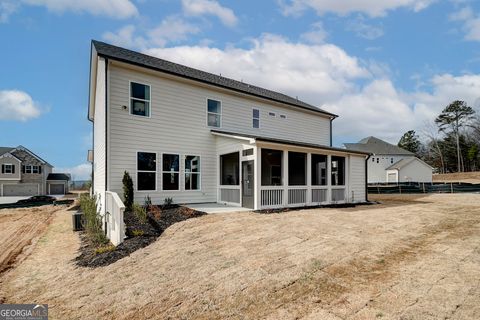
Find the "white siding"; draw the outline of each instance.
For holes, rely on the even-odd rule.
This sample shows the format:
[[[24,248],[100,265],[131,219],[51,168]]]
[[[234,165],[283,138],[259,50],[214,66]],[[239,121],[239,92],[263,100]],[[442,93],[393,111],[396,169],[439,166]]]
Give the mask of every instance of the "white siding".
[[[366,201],[365,196],[365,183],[366,185],[365,176],[365,156],[357,156],[351,155],[349,163],[350,170],[349,183],[349,192],[348,196],[351,202],[362,202]]]
[[[162,203],[166,197],[172,197],[175,203],[213,202],[217,201],[217,185],[218,181],[217,158],[217,139],[211,132],[207,124],[206,99],[210,98],[222,101],[222,126],[219,130],[247,133],[299,141],[329,145],[329,119],[310,113],[298,111],[289,108],[260,102],[209,88],[123,68],[114,64],[109,66],[109,170],[109,190],[122,194],[122,178],[125,170],[130,173],[136,187],[136,151],[157,152],[157,191],[135,191],[135,201],[142,202],[148,194],[154,203]],[[129,115],[129,80],[151,85],[151,118]],[[181,155],[180,166],[180,191],[161,191],[161,153],[176,153]],[[201,183],[202,187],[200,191],[184,191],[183,162],[184,155],[199,155],[201,159]],[[252,107],[260,109],[260,129],[252,129]],[[277,113],[275,118],[268,116],[269,111]],[[279,114],[285,114],[288,119],[280,119]]]
[[[425,182],[432,183],[432,169],[421,161],[416,159],[411,162],[404,167],[400,169],[398,178],[400,182]]]
[[[400,156],[378,155],[372,155],[368,161],[368,183],[386,183],[387,181],[386,169],[395,163],[407,157],[405,156]]]
[[[106,137],[105,118],[105,99],[106,95],[105,80],[105,60],[102,58],[98,58],[98,65],[96,79],[96,87],[94,121],[93,129],[94,131],[94,154],[93,165],[94,169],[93,192],[98,198],[100,202],[100,211],[103,215],[105,206],[104,200],[106,188],[105,181],[106,167],[105,169],[106,150],[105,141]]]

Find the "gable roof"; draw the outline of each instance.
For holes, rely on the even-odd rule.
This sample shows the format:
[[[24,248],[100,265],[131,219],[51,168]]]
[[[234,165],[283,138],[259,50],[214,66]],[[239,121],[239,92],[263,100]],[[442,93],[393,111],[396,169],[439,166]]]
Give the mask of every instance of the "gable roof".
[[[360,140],[358,143],[344,143],[346,149],[367,152],[376,155],[401,155],[412,156],[415,154],[411,152],[382,140],[372,136]]]
[[[92,45],[95,49],[98,55],[115,60],[151,69],[173,75],[205,83],[262,98],[286,104],[298,108],[320,113],[333,118],[339,117],[338,116],[302,101],[284,94],[228,78],[175,63],[109,44],[100,41],[92,40]]]
[[[64,181],[68,181],[70,180],[70,176],[64,173],[50,173],[47,178],[47,180],[53,180]]]
[[[28,153],[35,158],[44,164],[51,166],[53,166],[52,165],[25,147],[20,145],[16,147],[0,147],[0,156],[5,154],[8,153],[12,154],[14,156],[21,161],[23,160],[21,159],[20,159],[16,156],[13,153],[17,150],[22,150]]]
[[[299,146],[309,148],[319,149],[338,152],[345,153],[349,153],[365,155],[365,156],[369,154],[368,152],[358,151],[352,150],[348,150],[317,144],[301,142],[281,139],[263,136],[241,133],[212,129],[210,133],[235,137],[242,137],[252,139],[259,142],[266,142],[282,144],[295,146]]]
[[[405,158],[398,161],[385,169],[386,170],[391,170],[395,169],[400,170],[405,167],[409,165],[411,163],[415,161],[419,162],[430,168],[433,168],[428,164],[426,163],[422,160],[416,157],[408,157],[410,158]]]
[[[15,148],[11,147],[0,147],[0,156],[13,150]]]

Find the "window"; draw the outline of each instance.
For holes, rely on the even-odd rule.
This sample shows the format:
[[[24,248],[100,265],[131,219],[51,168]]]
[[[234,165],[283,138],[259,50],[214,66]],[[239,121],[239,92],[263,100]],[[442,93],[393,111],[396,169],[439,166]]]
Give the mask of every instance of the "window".
[[[248,149],[246,149],[242,151],[242,154],[244,157],[253,155],[254,153],[254,149],[252,148]]]
[[[200,169],[201,171],[200,162],[200,157],[198,156],[186,156],[185,159],[185,190],[200,190],[200,184],[201,186],[200,179]]]
[[[219,101],[214,100],[210,99],[207,99],[207,118],[208,126],[213,127],[220,127],[221,125],[221,112],[222,114],[221,106],[221,102]]]
[[[253,109],[253,115],[252,113],[253,119],[253,128],[259,128],[260,126],[260,113],[259,109]]]
[[[14,174],[15,172],[15,166],[12,164],[2,164],[2,174]]]
[[[156,190],[156,153],[142,152],[137,152],[137,191],[152,191]]]
[[[262,186],[278,186],[282,185],[282,164],[283,152],[279,150],[262,149],[261,154],[261,172],[262,177],[261,178]]]
[[[179,163],[179,154],[163,154],[162,171],[162,182],[163,190],[179,190],[179,172],[180,168]]]
[[[375,160],[374,156],[373,158],[372,156],[372,162],[376,161]]]
[[[379,163],[379,159],[381,158],[377,158],[376,160],[377,164]]]
[[[130,82],[130,113],[134,115],[150,117],[150,86],[133,82]]]
[[[32,173],[36,174],[40,173],[40,166],[34,165],[36,166],[32,166]]]
[[[306,174],[307,158],[307,154],[305,153],[292,152],[288,152],[288,185],[293,186],[302,185],[306,185]]]
[[[220,181],[221,185],[239,185],[239,152],[227,154],[220,156]]]
[[[280,118],[285,119],[287,118],[287,116],[283,114],[282,115],[281,113]]]
[[[269,116],[275,117],[277,115],[273,112],[269,112]]]
[[[322,186],[327,185],[327,156],[323,155],[312,154],[311,158],[312,174],[312,185],[317,186],[321,185]]]
[[[393,164],[393,160],[394,161],[392,157],[390,162],[392,163],[390,164]]]
[[[40,174],[41,172],[41,166],[37,165],[23,165],[22,168],[22,173],[27,173]]]
[[[343,185],[345,184],[344,180],[345,168],[345,159],[344,157],[332,156],[331,161],[331,176],[332,182],[330,183],[334,186]]]

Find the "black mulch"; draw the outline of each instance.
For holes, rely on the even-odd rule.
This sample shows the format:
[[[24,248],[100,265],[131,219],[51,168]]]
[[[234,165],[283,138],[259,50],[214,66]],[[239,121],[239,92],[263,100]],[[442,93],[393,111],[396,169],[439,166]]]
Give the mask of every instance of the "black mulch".
[[[119,260],[137,250],[145,247],[153,242],[170,226],[178,222],[205,215],[206,213],[180,206],[171,206],[167,208],[163,208],[159,207],[153,207],[149,210],[147,222],[140,221],[136,215],[131,212],[125,212],[124,217],[126,228],[126,239],[112,251],[97,254],[95,251],[97,247],[91,242],[83,231],[80,234],[81,244],[79,256],[75,258],[75,262],[78,266],[95,268],[96,267],[106,266]]]
[[[290,208],[268,209],[257,210],[253,212],[255,212],[261,214],[269,214],[282,213],[292,211],[320,208],[351,208],[362,205],[369,205],[378,204],[375,202],[364,202],[362,203],[358,203],[352,204],[354,203],[336,204],[323,205],[313,206],[291,207]]]

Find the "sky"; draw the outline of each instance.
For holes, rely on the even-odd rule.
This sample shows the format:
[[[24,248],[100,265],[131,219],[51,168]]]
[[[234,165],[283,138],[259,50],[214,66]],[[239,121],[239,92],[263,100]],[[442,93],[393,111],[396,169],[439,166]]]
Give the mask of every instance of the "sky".
[[[430,128],[433,120],[446,105],[455,100],[463,100],[480,112],[480,1],[470,0],[243,0],[0,0],[0,146],[25,146],[52,164],[58,172],[71,172],[75,180],[88,179],[91,170],[86,158],[92,139],[92,126],[87,117],[90,41],[96,39],[291,95],[341,116],[333,122],[334,145],[341,146],[343,142],[353,142],[372,135],[396,144],[404,132],[413,129],[421,134]]]

